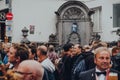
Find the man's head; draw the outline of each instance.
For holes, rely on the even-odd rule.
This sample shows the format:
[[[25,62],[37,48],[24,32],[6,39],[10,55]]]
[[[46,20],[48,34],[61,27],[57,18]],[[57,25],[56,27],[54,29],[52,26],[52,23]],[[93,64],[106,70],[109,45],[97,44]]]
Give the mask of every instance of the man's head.
[[[47,47],[44,45],[40,45],[42,46],[38,46],[37,51],[38,60],[41,62],[47,57]]]
[[[48,50],[50,52],[56,51],[55,50],[55,49],[53,45],[49,45]]]
[[[89,52],[91,50],[91,46],[89,45],[84,45],[83,49],[84,49],[85,52]]]
[[[120,40],[117,41],[117,46],[120,47]]]
[[[17,64],[23,61],[24,60],[28,59],[28,50],[26,48],[22,47],[18,44],[13,44],[10,48],[8,55],[7,53],[8,57],[8,61],[13,64]]]
[[[73,47],[74,45],[72,43],[68,43],[64,45],[63,48],[63,49],[65,53],[66,54],[70,56],[72,55]]]
[[[112,48],[112,56],[114,56],[118,54],[119,52],[120,54],[120,47],[115,46],[115,47]]]
[[[40,54],[38,53],[41,53],[43,55],[47,55],[47,47],[44,45],[40,45],[42,46],[38,46],[37,51],[38,58]]]
[[[96,49],[95,52],[95,57],[94,61],[96,65],[96,66],[99,70],[103,71],[109,68],[110,68],[110,64],[111,60],[110,57],[110,53],[109,49],[108,49],[105,47],[100,47]]]
[[[32,45],[27,46],[29,47],[28,52],[29,50],[29,59],[30,59],[34,60],[37,54],[36,53],[36,47]]]
[[[76,54],[80,54],[82,51],[82,46],[79,45],[81,44],[76,44],[74,45],[74,49],[76,53]]]
[[[73,48],[72,56],[73,54],[73,56],[78,55],[81,53],[82,53],[82,46],[79,45],[81,44],[75,44]]]
[[[22,62],[21,62],[18,67],[18,69],[14,72],[16,72],[15,75],[19,80],[42,80],[44,72],[44,70],[40,63],[34,60],[26,60]]]

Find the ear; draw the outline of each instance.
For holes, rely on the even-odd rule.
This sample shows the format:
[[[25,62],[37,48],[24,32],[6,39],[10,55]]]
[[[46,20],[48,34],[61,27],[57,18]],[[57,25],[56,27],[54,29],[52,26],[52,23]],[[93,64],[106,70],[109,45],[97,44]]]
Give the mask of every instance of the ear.
[[[94,58],[94,62],[96,65],[96,58]]]
[[[35,54],[32,54],[32,57],[35,57]]]
[[[33,55],[34,57],[36,53],[34,53]]]
[[[20,57],[17,57],[16,60],[16,62],[20,62]]]

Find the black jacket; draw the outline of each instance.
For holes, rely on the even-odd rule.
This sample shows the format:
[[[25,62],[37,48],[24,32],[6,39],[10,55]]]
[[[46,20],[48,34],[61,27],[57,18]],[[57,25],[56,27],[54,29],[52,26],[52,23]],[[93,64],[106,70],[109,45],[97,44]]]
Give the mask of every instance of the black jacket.
[[[96,80],[95,75],[95,68],[93,69],[91,69],[87,71],[83,72],[79,75],[79,79],[77,80]],[[120,80],[120,72],[116,71],[117,70],[110,69],[110,72],[115,73],[119,74],[118,75],[118,80]]]
[[[95,68],[94,57],[94,53],[93,53],[90,51],[86,52],[83,53],[83,54],[86,66],[86,70],[88,70],[94,68]]]

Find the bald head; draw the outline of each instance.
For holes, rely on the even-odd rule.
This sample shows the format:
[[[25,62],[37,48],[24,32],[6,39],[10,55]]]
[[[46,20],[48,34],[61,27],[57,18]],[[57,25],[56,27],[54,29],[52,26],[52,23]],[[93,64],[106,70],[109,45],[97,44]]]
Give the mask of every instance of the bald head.
[[[40,47],[39,45],[37,50],[41,52],[42,55],[47,55],[47,47],[45,45],[41,45]]]
[[[22,77],[23,80],[42,80],[44,72],[44,70],[40,63],[34,60],[26,60],[22,62],[21,62],[18,67],[17,71],[20,75],[27,75],[25,76],[19,76],[18,74],[18,78],[21,77]],[[22,73],[23,74],[21,74],[21,73]]]

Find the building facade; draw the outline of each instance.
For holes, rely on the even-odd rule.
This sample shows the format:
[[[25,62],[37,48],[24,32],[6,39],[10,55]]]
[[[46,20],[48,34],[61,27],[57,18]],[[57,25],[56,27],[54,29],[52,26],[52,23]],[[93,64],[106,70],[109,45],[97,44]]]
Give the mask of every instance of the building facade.
[[[27,37],[29,41],[34,42],[48,42],[50,34],[55,34],[57,38],[57,41],[60,45],[69,42],[75,43],[88,44],[92,36],[93,35],[98,34],[102,37],[100,39],[107,42],[116,41],[119,39],[119,36],[115,34],[117,30],[120,26],[120,14],[119,10],[120,4],[119,0],[93,0],[82,0],[84,1],[78,0],[50,0],[52,1],[46,0],[34,0],[36,1],[30,0],[1,0],[0,3],[1,7],[0,8],[0,13],[3,12],[8,13],[6,12],[10,12],[14,15],[12,20],[1,20],[0,24],[1,40],[5,40],[7,38],[13,42],[20,42],[23,38],[23,34],[21,30],[25,27],[28,29],[28,35]]]

